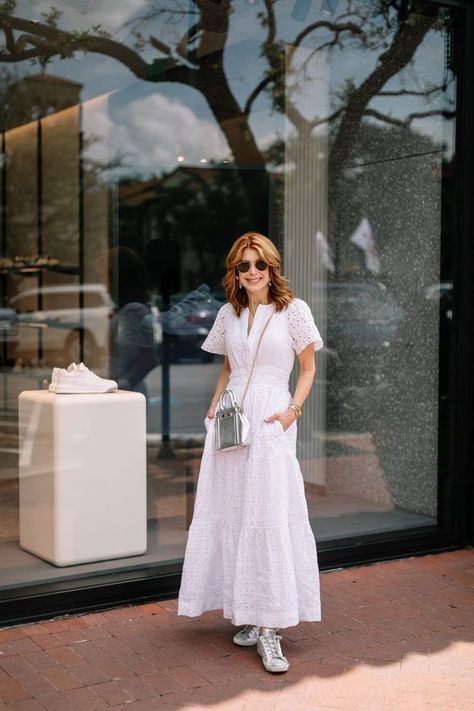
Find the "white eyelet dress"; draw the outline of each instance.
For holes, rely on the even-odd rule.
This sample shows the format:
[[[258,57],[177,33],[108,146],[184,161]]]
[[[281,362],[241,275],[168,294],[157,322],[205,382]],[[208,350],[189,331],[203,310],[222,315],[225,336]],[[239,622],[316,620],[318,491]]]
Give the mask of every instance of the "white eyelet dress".
[[[318,561],[315,540],[310,526],[301,470],[296,457],[296,422],[285,431],[280,422],[266,423],[264,418],[287,409],[291,398],[288,382],[295,358],[311,342],[317,351],[324,346],[307,302],[295,298],[284,311],[276,312],[273,304],[258,306],[249,336],[247,332],[249,312],[246,308],[238,318],[232,305],[228,303],[221,307],[211,330],[201,348],[209,352],[228,355],[232,374],[227,387],[235,392],[238,403],[242,397],[260,335],[269,317],[273,316],[263,336],[243,408],[251,423],[251,445],[232,451],[217,451],[214,446],[214,420],[205,419],[207,432],[197,486],[193,519],[189,530],[178,602],[178,615],[197,616],[208,610],[222,609],[224,617],[230,619],[235,626],[248,624],[281,628],[294,626],[300,621],[320,621],[321,616]]]

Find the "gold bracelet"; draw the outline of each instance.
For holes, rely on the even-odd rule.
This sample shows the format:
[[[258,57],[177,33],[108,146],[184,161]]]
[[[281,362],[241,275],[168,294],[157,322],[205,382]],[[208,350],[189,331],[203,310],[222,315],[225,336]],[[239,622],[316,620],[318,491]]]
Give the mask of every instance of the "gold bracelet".
[[[291,409],[295,412],[296,416],[296,420],[297,419],[302,415],[296,406],[297,405],[290,404],[287,409]]]
[[[298,402],[293,400],[291,403],[291,405],[294,405],[298,410],[300,417],[302,414],[302,405]]]

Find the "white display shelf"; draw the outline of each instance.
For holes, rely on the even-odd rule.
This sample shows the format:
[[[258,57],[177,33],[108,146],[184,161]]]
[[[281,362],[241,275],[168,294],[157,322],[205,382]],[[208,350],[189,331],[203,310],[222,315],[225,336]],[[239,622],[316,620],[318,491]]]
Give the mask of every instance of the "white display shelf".
[[[146,552],[147,531],[146,486],[146,403],[143,394],[121,391],[104,394],[57,395],[46,391],[33,390],[19,393],[19,428],[20,442],[19,465],[20,544],[22,548],[58,566],[65,566],[139,555]]]

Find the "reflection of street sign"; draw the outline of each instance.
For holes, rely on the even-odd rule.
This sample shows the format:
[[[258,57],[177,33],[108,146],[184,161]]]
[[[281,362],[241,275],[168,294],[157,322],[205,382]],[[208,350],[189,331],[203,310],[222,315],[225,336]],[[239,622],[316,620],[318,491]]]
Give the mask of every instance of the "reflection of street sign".
[[[368,219],[364,217],[352,235],[350,239],[351,242],[362,249],[365,254],[365,266],[367,270],[375,274],[380,273],[380,260],[376,248],[372,230]]]
[[[321,13],[324,17],[331,17],[335,14],[339,0],[323,0],[323,2],[320,9]]]
[[[169,294],[179,292],[180,284],[180,248],[179,243],[171,239],[161,238],[152,240],[146,244],[146,264],[151,284],[157,287],[161,294]]]
[[[331,249],[327,241],[322,232],[318,230],[315,236],[320,258],[322,263],[326,269],[332,273],[336,272],[335,271],[335,267],[333,259],[333,254]]]

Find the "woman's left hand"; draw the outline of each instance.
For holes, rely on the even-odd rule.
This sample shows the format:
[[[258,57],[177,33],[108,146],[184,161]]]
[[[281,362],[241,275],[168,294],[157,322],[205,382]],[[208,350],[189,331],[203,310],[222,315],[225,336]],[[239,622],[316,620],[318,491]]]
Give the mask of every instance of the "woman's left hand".
[[[289,408],[284,412],[277,413],[267,418],[265,418],[265,422],[270,423],[279,420],[285,432],[288,428],[297,418],[295,411],[291,408]]]

